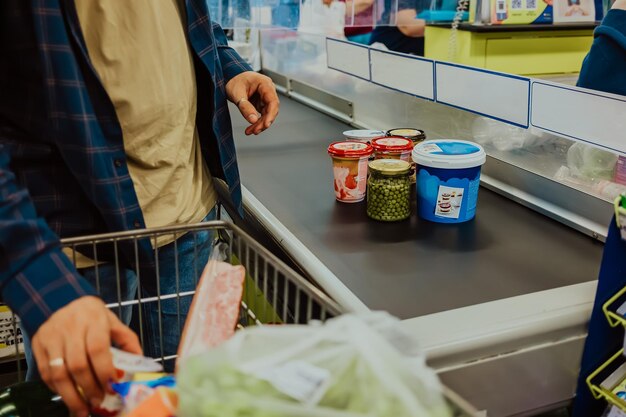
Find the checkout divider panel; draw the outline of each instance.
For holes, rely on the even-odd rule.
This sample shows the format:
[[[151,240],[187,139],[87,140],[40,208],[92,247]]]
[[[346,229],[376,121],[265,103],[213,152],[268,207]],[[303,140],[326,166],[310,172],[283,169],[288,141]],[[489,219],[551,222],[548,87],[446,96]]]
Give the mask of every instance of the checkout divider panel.
[[[327,63],[328,67],[365,80],[371,80],[370,68],[369,48],[356,44],[335,39],[327,38],[326,44],[327,58]]]
[[[532,86],[532,93],[531,120],[532,126],[548,131],[553,132],[581,141],[587,142],[614,152],[626,154],[626,143],[624,139],[626,135],[626,97],[569,87],[552,83],[533,81]]]
[[[413,56],[385,51],[370,49],[371,81],[375,84],[397,91],[413,95],[417,97],[433,101],[435,100],[435,72],[434,61]]]
[[[454,64],[423,59],[408,55],[385,52],[370,48],[369,62],[365,63],[363,45],[327,38],[328,52],[328,68],[340,70],[384,87],[474,113],[524,129],[537,129],[566,138],[588,143],[615,153],[626,154],[623,138],[626,127],[626,120],[622,117],[626,110],[626,97],[546,82],[539,80]],[[427,69],[429,65],[435,66],[432,76]],[[359,59],[348,58],[359,55]],[[432,81],[432,89],[428,84]]]
[[[437,102],[466,110],[517,126],[526,128],[529,124],[529,111],[530,79],[457,65],[437,62],[435,65]]]

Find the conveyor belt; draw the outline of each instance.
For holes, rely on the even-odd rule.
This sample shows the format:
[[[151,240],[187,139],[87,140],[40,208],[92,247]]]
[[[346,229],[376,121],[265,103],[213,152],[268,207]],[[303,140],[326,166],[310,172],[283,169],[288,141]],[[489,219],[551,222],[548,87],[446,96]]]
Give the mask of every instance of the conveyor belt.
[[[410,221],[388,224],[372,221],[366,217],[364,204],[342,204],[334,201],[331,162],[326,152],[327,145],[334,139],[340,139],[347,125],[284,97],[279,118],[269,131],[257,137],[244,137],[242,117],[233,114],[238,155],[243,184],[280,222],[317,256],[346,286],[370,308],[386,310],[401,318],[409,318],[597,279],[603,244],[486,189],[481,188],[476,220],[460,225],[441,225],[418,220],[415,213]]]

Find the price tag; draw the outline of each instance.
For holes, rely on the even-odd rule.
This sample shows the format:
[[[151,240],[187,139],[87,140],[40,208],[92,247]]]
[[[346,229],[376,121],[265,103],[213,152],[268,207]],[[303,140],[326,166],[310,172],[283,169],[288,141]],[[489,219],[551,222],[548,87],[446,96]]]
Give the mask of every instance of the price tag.
[[[282,393],[291,397],[301,402],[313,405],[317,404],[322,398],[329,386],[331,374],[328,370],[314,366],[302,361],[292,361],[258,372],[256,376],[261,379],[266,380]]]
[[[620,230],[622,240],[626,240],[626,195],[621,195],[616,198],[614,203],[615,213],[615,218],[617,226]]]

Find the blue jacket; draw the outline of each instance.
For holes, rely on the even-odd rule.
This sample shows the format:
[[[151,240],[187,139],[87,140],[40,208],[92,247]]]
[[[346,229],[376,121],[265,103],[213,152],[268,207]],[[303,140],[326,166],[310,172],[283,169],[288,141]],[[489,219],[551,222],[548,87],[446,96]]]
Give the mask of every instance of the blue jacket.
[[[20,317],[27,332],[32,335],[52,313],[77,298],[94,291],[80,276],[60,250],[58,235],[62,237],[146,227],[127,166],[121,130],[114,108],[89,59],[73,0],[1,0],[0,5],[0,296]],[[234,203],[241,211],[241,189],[224,85],[235,76],[250,69],[228,45],[222,29],[210,19],[206,2],[202,0],[186,0],[187,32],[195,62],[198,93],[197,125],[203,153],[213,176],[225,179]],[[123,263],[134,263],[134,247],[129,242],[118,246]],[[142,239],[138,249],[140,262],[150,262],[152,251],[150,243]]]
[[[579,77],[578,86],[626,96],[626,10],[610,10],[601,24],[594,32],[594,41],[591,49],[584,61]]]

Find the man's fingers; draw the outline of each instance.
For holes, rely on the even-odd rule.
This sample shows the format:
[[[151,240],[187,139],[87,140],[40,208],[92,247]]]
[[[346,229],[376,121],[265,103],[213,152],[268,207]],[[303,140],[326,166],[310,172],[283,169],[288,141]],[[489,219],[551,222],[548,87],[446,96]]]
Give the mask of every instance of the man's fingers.
[[[84,417],[88,416],[88,407],[84,400],[77,390],[75,383],[70,376],[67,369],[68,364],[64,360],[63,340],[60,335],[56,335],[46,341],[48,361],[48,377],[51,383],[54,387],[54,391],[61,396],[63,400],[70,410],[78,417]]]
[[[113,313],[109,311],[108,319],[110,328],[111,340],[119,349],[132,353],[139,354],[143,353],[138,336],[129,328],[122,323]]]
[[[56,390],[56,391],[61,397],[69,409],[73,412],[76,417],[86,417],[89,415],[88,406],[77,390],[75,385],[64,367],[55,367],[51,369]]]
[[[106,382],[103,384],[101,379],[98,379],[95,366],[92,372],[93,358],[88,358],[86,347],[86,343],[90,343],[93,335],[88,334],[84,335],[72,335],[72,340],[66,340],[65,347],[67,361],[66,366],[68,371],[75,382],[82,390],[84,396],[92,406],[96,406],[100,404],[104,396],[103,387],[107,387]]]
[[[263,125],[264,129],[269,128],[276,118],[279,112],[279,102],[277,96],[276,99],[269,102],[264,106]]]
[[[84,348],[89,358],[92,370],[100,385],[104,391],[110,391],[109,383],[116,378],[116,371],[113,365],[112,356],[110,350],[111,343],[110,332],[104,332],[99,329],[109,329],[108,310],[107,314],[98,321],[102,324],[87,328],[86,341]]]
[[[272,82],[269,81],[260,85],[258,90],[262,104],[262,122],[260,128],[262,131],[270,127],[275,120],[279,112],[279,106],[280,104],[278,96]]]

